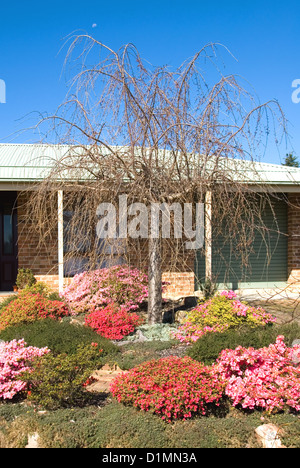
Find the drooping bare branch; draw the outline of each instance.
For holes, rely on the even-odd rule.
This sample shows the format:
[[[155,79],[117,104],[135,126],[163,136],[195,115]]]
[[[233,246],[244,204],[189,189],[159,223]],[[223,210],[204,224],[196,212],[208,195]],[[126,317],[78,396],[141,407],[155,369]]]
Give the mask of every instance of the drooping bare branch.
[[[43,240],[56,226],[56,190],[63,189],[65,194],[65,212],[69,214],[67,229],[68,239],[66,258],[75,263],[76,257],[81,259],[87,269],[101,266],[110,255],[116,262],[122,257],[128,262],[147,268],[154,251],[147,255],[148,240],[143,238],[105,239],[100,242],[95,233],[97,208],[101,202],[116,204],[120,195],[126,194],[128,203],[184,204],[202,202],[208,190],[212,192],[213,214],[212,224],[213,238],[222,237],[222,243],[231,246],[231,250],[246,267],[255,232],[259,230],[267,246],[269,237],[262,220],[262,209],[266,204],[272,208],[273,198],[264,185],[256,164],[273,134],[274,140],[279,140],[286,131],[285,117],[278,103],[273,100],[261,105],[236,76],[222,74],[219,65],[219,49],[226,50],[223,46],[215,44],[206,45],[191,59],[173,71],[167,67],[154,67],[143,61],[136,48],[130,43],[117,52],[88,35],[79,35],[69,39],[65,65],[80,66],[71,80],[68,96],[55,115],[42,120],[38,126],[50,142],[67,145],[68,150],[54,161],[49,175],[39,186],[31,203],[30,213],[34,225]],[[149,243],[159,248],[161,260],[156,264],[168,271],[192,269],[194,252],[187,252],[185,248],[186,239],[172,237]],[[260,186],[260,194],[255,192],[254,183]],[[158,317],[159,311],[155,310],[151,315]],[[45,205],[49,209],[45,217]]]

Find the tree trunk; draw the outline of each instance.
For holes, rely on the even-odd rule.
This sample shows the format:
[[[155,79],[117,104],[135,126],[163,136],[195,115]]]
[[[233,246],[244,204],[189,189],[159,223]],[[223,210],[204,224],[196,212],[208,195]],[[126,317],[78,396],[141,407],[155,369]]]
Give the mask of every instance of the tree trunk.
[[[148,323],[150,324],[161,323],[162,319],[162,280],[161,257],[161,250],[160,239],[156,238],[149,237],[149,253],[148,284]]]

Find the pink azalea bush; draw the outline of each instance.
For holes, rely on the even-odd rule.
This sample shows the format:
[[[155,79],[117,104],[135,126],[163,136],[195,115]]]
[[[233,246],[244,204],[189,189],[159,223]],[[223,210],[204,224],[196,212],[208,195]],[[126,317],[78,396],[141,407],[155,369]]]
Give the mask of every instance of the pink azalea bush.
[[[221,297],[222,296],[227,297],[229,299],[237,299],[237,296],[235,292],[231,290],[224,290],[219,293]]]
[[[295,354],[300,355],[300,345],[289,348],[285,345],[283,336],[278,336],[275,343],[267,347],[259,349],[238,347],[234,350],[223,350],[220,354],[215,367],[225,385],[225,393],[232,401],[233,406],[241,405],[243,408],[254,409],[263,409],[268,412],[290,408],[300,412],[300,367],[293,364],[293,358]]]
[[[187,317],[175,333],[174,337],[184,343],[193,343],[207,333],[222,332],[230,328],[238,327],[245,324],[251,327],[263,326],[274,323],[276,320],[271,314],[267,313],[260,307],[252,307],[245,303],[238,300],[236,294],[232,291],[224,291],[202,304],[200,304],[194,309],[188,313]]]
[[[26,389],[26,383],[19,378],[25,371],[31,371],[30,363],[37,357],[42,356],[50,351],[47,347],[43,348],[38,348],[30,346],[27,346],[24,340],[13,340],[9,342],[0,343],[0,399],[9,400],[19,393]]]
[[[125,305],[128,310],[135,310],[148,298],[148,279],[146,275],[136,268],[133,269],[127,266],[118,266],[90,271],[75,275],[70,285],[64,291],[63,296],[69,303],[72,310],[75,314],[99,309],[111,304]]]

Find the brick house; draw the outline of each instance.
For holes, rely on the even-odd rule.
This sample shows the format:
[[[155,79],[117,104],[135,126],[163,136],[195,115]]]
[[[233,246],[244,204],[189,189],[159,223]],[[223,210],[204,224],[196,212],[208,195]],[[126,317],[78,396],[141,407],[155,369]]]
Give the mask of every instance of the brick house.
[[[65,273],[63,251],[63,219],[62,194],[58,194],[58,226],[57,233],[52,242],[42,249],[38,249],[38,239],[29,232],[29,222],[24,217],[24,207],[36,184],[46,176],[52,160],[66,151],[67,147],[61,146],[10,144],[0,144],[0,278],[0,292],[11,291],[15,282],[18,268],[30,268],[38,280],[44,281],[54,289],[62,288],[67,279]],[[251,288],[255,289],[283,287],[289,284],[294,287],[300,287],[300,169],[272,164],[261,163],[257,166],[264,186],[278,195],[274,207],[279,232],[272,248],[272,256],[267,265],[265,252],[259,239],[254,239],[251,274],[245,275],[237,261],[233,261],[230,275],[226,278],[226,282],[222,280],[222,262],[214,250],[214,239],[212,239],[212,246],[209,252],[194,252],[189,259],[190,271],[170,271],[166,266],[162,278],[170,283],[167,295],[178,297],[192,295],[199,287],[197,278],[206,276],[204,256],[209,255],[212,272],[219,275],[220,283],[232,289]],[[271,230],[274,220],[271,214],[265,212],[265,223]],[[224,246],[223,256],[231,257]],[[254,183],[259,191],[259,184]]]

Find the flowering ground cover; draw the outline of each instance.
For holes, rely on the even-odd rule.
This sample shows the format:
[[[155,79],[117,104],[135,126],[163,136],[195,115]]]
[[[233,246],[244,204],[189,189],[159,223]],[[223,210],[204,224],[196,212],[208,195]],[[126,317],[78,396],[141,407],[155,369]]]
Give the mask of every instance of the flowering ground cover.
[[[221,352],[216,362],[210,366],[206,366],[188,357],[170,357],[145,363],[116,378],[111,387],[112,394],[116,397],[118,401],[126,405],[131,405],[143,411],[150,411],[168,421],[179,419],[187,419],[193,416],[206,414],[206,408],[208,403],[218,406],[223,396],[233,406],[251,410],[258,409],[271,413],[287,409],[300,412],[300,369],[294,360],[296,353],[300,358],[300,345],[290,348],[285,345],[283,336],[278,336],[275,343],[260,349],[238,347],[234,350],[226,349]]]
[[[31,354],[22,367],[22,361],[18,361],[19,350],[15,343],[2,344],[2,349],[7,348],[10,362],[17,362],[22,371],[11,378],[12,393],[0,397],[6,404],[0,402],[0,448],[15,441],[18,447],[22,446],[24,435],[32,427],[30,421],[38,428],[41,446],[46,448],[95,447],[119,446],[126,447],[154,447],[173,447],[221,447],[228,448],[243,447],[256,448],[254,429],[264,422],[282,423],[284,428],[284,444],[290,448],[299,447],[299,418],[292,415],[299,412],[299,398],[300,378],[295,356],[300,354],[300,347],[288,348],[284,343],[284,338],[280,335],[272,345],[257,350],[239,347],[235,349],[222,351],[214,365],[206,366],[190,358],[171,357],[145,362],[120,376],[114,381],[111,389],[115,398],[101,401],[101,407],[77,405],[74,395],[74,384],[76,384],[76,396],[83,394],[78,385],[84,379],[79,373],[82,366],[86,367],[87,359],[83,362],[82,357],[69,363],[69,358],[64,357],[61,361],[57,356],[43,361],[42,350]],[[42,392],[38,385],[28,393],[23,385],[22,374],[36,362],[42,364],[34,377],[29,376],[29,380],[44,381]],[[36,412],[36,400],[40,409],[55,389],[55,410],[48,409],[42,419]],[[61,378],[74,366],[75,370],[72,383],[73,407],[68,409],[64,406],[70,401],[68,379]],[[25,397],[30,393],[31,406],[14,404],[10,397],[17,394]],[[17,426],[12,423],[11,415],[15,408],[16,414],[24,408],[24,418],[18,418]],[[209,418],[215,407],[218,411],[219,418]],[[234,407],[225,416],[226,402]],[[61,387],[64,391],[63,405],[57,404],[62,400]],[[56,381],[54,390],[53,383],[54,372]],[[89,350],[97,349],[93,343]],[[220,414],[218,404],[224,410]],[[241,409],[253,409],[244,413]],[[45,375],[41,379],[42,368]],[[0,381],[4,378],[0,371]],[[7,439],[3,435],[11,433]],[[12,376],[12,371],[5,374]]]
[[[110,389],[115,404],[119,402],[119,409],[133,407],[140,413],[156,419],[161,422],[189,424],[216,411],[220,416],[220,408],[225,410],[230,406],[240,410],[262,411],[266,414],[300,412],[300,346],[288,347],[282,333],[276,332],[268,342],[260,343],[255,349],[247,344],[221,347],[209,365],[184,355],[185,351],[195,341],[224,335],[223,331],[230,329],[233,333],[245,327],[255,334],[260,330],[279,330],[273,316],[260,307],[252,307],[240,301],[232,291],[224,291],[193,309],[188,315],[188,319],[178,328],[176,349],[180,348],[184,353],[172,354],[173,341],[166,354],[159,354],[166,344],[156,341],[153,348],[151,341],[141,343],[118,346],[118,350],[125,349],[123,357],[128,360],[127,372],[120,374],[113,382]],[[95,342],[79,345],[75,353],[66,352],[56,355],[48,345],[44,348],[29,346],[21,339],[0,344],[0,401],[9,402],[16,396],[30,400],[33,405],[58,410],[70,404],[82,406],[86,397],[86,386],[94,366],[116,360],[116,354],[103,353],[101,347]],[[76,317],[77,323],[82,318],[80,330],[93,330],[107,340],[120,340],[133,333],[136,328],[141,326],[141,318],[137,309],[147,297],[144,281],[145,277],[139,282],[139,273],[130,274],[130,279],[126,282],[126,267],[114,267],[109,273],[104,271],[102,279],[93,283],[92,277],[88,275],[88,295],[79,288],[78,296],[69,295],[75,305],[75,314],[83,310],[86,316]],[[6,332],[8,324],[20,323],[24,328],[42,324],[41,318],[54,319],[65,317],[70,311],[62,301],[51,301],[43,294],[27,292],[0,310],[0,328],[2,322]],[[65,321],[50,320],[51,324],[64,327]],[[144,353],[141,359],[134,353],[142,348]],[[136,288],[131,288],[134,277]],[[33,342],[34,346],[44,346]],[[108,283],[103,286],[109,275]],[[52,331],[57,328],[49,326]]]
[[[258,349],[238,347],[234,350],[222,350],[217,361],[216,368],[225,385],[225,394],[231,399],[233,406],[241,405],[242,407],[251,409],[260,408],[270,412],[274,410],[281,410],[287,407],[300,412],[300,368],[294,361],[295,354],[300,355],[300,344],[290,349],[285,345],[283,336],[278,336],[275,343],[267,347]]]

